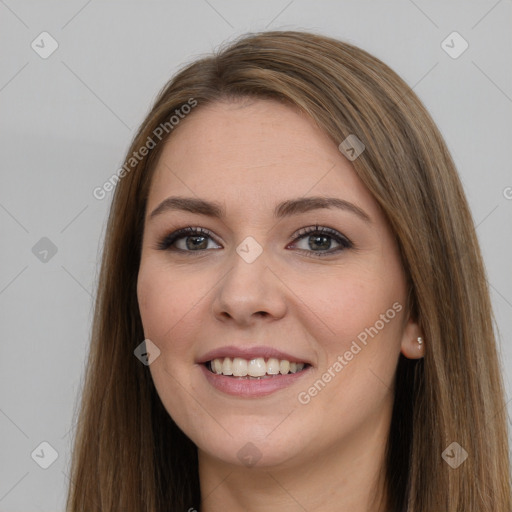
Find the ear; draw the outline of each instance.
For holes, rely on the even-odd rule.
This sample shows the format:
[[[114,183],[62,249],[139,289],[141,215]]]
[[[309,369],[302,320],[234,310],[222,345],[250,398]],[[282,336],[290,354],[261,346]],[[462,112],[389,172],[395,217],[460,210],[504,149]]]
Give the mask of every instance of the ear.
[[[410,316],[402,334],[401,347],[401,352],[407,359],[418,359],[424,357],[425,349],[425,342],[423,335],[419,326],[414,319],[413,320]],[[418,338],[421,338],[422,343],[419,343]]]

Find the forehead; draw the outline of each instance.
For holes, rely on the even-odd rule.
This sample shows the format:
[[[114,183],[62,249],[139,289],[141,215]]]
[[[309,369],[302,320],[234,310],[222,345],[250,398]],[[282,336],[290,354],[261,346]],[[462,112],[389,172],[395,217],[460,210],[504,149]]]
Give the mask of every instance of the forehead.
[[[375,201],[355,172],[351,164],[339,151],[336,144],[308,117],[297,109],[271,100],[253,100],[235,103],[221,102],[206,106],[200,106],[182,122],[166,143],[153,176],[149,202],[155,204],[171,194],[196,195],[203,198],[217,199],[260,208],[268,202],[268,209],[281,200],[310,195],[330,195],[353,201],[371,212],[377,213]]]

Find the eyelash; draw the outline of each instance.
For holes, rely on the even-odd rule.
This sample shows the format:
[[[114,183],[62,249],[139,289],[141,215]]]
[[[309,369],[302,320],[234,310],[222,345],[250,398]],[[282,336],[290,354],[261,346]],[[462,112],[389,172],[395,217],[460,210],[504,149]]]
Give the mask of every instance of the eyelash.
[[[354,247],[353,243],[346,237],[337,231],[330,228],[316,225],[303,228],[294,235],[292,242],[295,242],[309,235],[315,234],[326,235],[336,241],[342,246],[328,252],[321,252],[309,250],[297,249],[303,253],[313,254],[316,257],[322,257],[331,255]],[[203,228],[198,228],[189,226],[175,231],[163,237],[157,244],[156,249],[161,250],[170,250],[184,253],[203,252],[208,249],[194,251],[171,248],[172,244],[182,238],[198,236],[203,236],[213,238],[211,232]]]

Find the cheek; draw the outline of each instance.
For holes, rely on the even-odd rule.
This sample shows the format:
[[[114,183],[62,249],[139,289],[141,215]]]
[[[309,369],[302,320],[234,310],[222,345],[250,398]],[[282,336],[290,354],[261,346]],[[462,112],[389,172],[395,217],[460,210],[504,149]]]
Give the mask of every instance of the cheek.
[[[186,326],[187,316],[193,308],[198,299],[194,293],[195,288],[189,279],[181,278],[177,275],[151,264],[141,264],[137,285],[137,293],[140,312],[145,336],[153,341],[162,351],[168,349],[167,345],[171,339],[176,340],[177,344],[173,342],[173,349],[180,349],[179,341],[183,337],[175,335]]]
[[[180,278],[161,268],[147,263],[142,264],[138,275],[137,288],[138,303],[145,337],[155,343],[161,351],[160,355],[149,367],[156,390],[170,416],[183,428],[193,423],[195,414],[201,417],[200,411],[190,404],[189,394],[182,391],[189,388],[190,370],[193,360],[188,338],[194,325],[193,316],[194,306],[199,300],[193,292],[196,288],[190,285],[190,279]]]
[[[400,278],[393,281],[377,279],[370,273],[352,273],[348,275],[338,276],[336,280],[326,280],[323,287],[317,287],[312,295],[312,289],[309,285],[309,301],[312,308],[318,315],[318,319],[323,322],[335,338],[355,337],[366,328],[373,326],[387,310],[391,309],[395,302],[399,302],[403,308],[404,290]],[[389,316],[395,317],[392,311]]]
[[[356,278],[346,276],[338,280],[339,285],[330,285],[329,292],[318,290],[317,295],[312,297],[315,310],[322,321],[316,320],[318,326],[323,323],[329,326],[328,334],[316,339],[321,355],[317,372],[302,387],[298,401],[307,405],[311,422],[318,422],[318,429],[327,429],[334,438],[342,432],[358,431],[363,428],[366,420],[372,417],[376,418],[390,402],[394,376],[399,355],[404,311],[404,296],[400,280],[377,283],[374,275],[358,273]],[[329,411],[329,427],[319,425],[324,421],[326,406]]]
[[[382,380],[386,382],[391,381],[400,349],[402,332],[405,294],[405,281],[400,272],[391,272],[388,267],[388,272],[380,274],[368,269],[343,273],[335,280],[326,280],[323,287],[310,288],[309,303],[315,314],[311,319],[318,325],[319,329],[309,328],[310,332],[321,332],[325,334],[316,339],[321,352],[320,368],[324,371],[329,368],[342,357],[343,370],[336,372],[337,380],[350,380],[349,386],[368,376],[370,369],[382,376]]]
[[[155,342],[161,339],[165,332],[172,324],[172,319],[178,312],[173,312],[174,302],[169,302],[170,289],[155,271],[142,266],[138,276],[137,289],[138,302],[145,336]]]

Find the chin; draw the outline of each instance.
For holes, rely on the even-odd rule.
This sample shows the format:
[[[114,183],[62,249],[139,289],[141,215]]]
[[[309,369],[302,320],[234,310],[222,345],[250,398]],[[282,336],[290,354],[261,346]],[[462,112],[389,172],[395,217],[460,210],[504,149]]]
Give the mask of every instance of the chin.
[[[267,439],[260,440],[256,439],[250,440],[250,435],[246,432],[244,435],[229,437],[229,443],[225,439],[208,442],[207,440],[199,445],[199,449],[209,458],[216,459],[221,463],[236,466],[243,468],[258,469],[284,467],[291,465],[292,461],[300,454],[300,451],[295,443],[291,443],[287,445]]]

